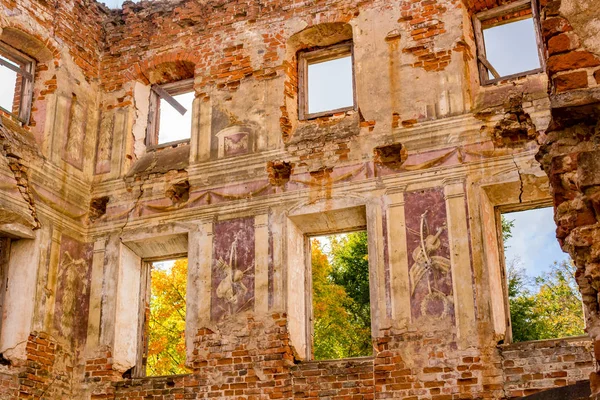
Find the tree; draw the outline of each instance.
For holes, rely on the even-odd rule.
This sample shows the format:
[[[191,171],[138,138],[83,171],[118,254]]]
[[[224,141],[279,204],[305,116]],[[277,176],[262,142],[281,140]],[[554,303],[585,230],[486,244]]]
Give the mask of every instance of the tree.
[[[370,329],[371,322],[370,309],[369,271],[368,258],[368,248],[367,235],[366,231],[362,231],[352,233],[336,238],[332,238],[332,271],[331,275],[333,282],[344,287],[349,297],[354,300],[350,311],[357,325]]]
[[[528,288],[527,281],[529,280],[523,268],[518,268],[518,260],[514,260],[507,266],[508,284],[508,291],[510,310],[510,316],[512,328],[512,337],[514,342],[519,342],[539,339],[543,328],[537,315],[534,311],[535,299]]]
[[[538,313],[540,319],[544,327],[541,337],[543,339],[580,335],[584,334],[584,318],[581,294],[577,287],[574,274],[577,268],[569,261],[563,261],[552,265],[550,273],[535,278],[536,284],[539,290],[536,296],[536,304],[533,310]]]
[[[512,236],[512,230],[514,226],[514,220],[509,220],[503,215],[501,215],[501,229],[502,237],[505,248],[506,250],[506,243]]]
[[[180,374],[189,372],[184,366],[186,357],[185,346],[186,285],[187,277],[187,259],[176,260],[171,268],[153,268],[151,272],[151,290],[150,309],[147,334],[148,342],[147,367],[146,372],[148,376],[154,376]]]
[[[576,286],[574,276],[575,266],[570,262],[564,261],[560,263],[554,263],[549,273],[534,278],[532,284],[528,284],[531,280],[525,273],[523,269],[516,266],[516,262],[511,263],[508,268],[508,288],[513,338],[514,342],[566,337],[584,334],[584,327],[583,312],[581,296]],[[530,287],[536,291],[531,291]]]
[[[353,280],[348,279],[344,280],[345,285],[335,279],[336,273],[341,273],[335,269],[342,269],[346,267],[340,254],[351,255],[355,251],[347,248],[348,244],[346,239],[337,240],[332,237],[332,247],[340,252],[332,251],[331,255],[332,261],[331,263],[317,240],[313,240],[311,244],[313,291],[313,327],[314,331],[313,348],[315,359],[325,359],[342,358],[362,356],[371,354],[370,317],[366,326],[361,311],[363,307],[353,298],[351,294],[359,297],[365,274],[359,272],[360,278],[352,284]],[[368,292],[368,269],[367,267],[366,282]],[[360,247],[355,254],[362,255]]]
[[[527,275],[524,269],[519,267],[519,258],[508,261],[507,266],[508,292],[513,339],[514,342],[566,337],[584,334],[584,324],[581,294],[578,290],[574,276],[575,266],[570,261],[555,262],[546,274],[532,278]],[[501,224],[502,234],[505,250],[507,240],[511,238],[515,220],[509,220],[502,214]]]

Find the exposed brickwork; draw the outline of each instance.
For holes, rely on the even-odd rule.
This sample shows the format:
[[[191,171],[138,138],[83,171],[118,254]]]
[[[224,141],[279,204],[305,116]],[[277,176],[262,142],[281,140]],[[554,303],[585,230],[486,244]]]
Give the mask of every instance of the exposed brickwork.
[[[573,72],[557,75],[554,79],[554,85],[556,89],[557,93],[563,92],[571,90],[580,88],[584,88],[588,86],[588,72],[584,70],[580,71]]]
[[[405,53],[412,54],[416,59],[412,66],[425,69],[427,71],[440,71],[445,69],[449,65],[451,57],[452,49],[438,49],[435,45],[435,40],[437,36],[447,33],[443,22],[440,17],[449,9],[461,6],[455,1],[442,1],[422,0],[424,1],[409,2],[403,3],[401,16],[398,22],[405,22],[405,26],[412,39],[413,43],[402,50]]]
[[[587,330],[591,337],[599,341],[600,326],[598,294],[600,283],[598,279],[600,227],[600,210],[597,193],[600,183],[592,176],[598,176],[599,166],[597,162],[597,125],[600,118],[598,98],[591,94],[598,89],[598,79],[588,79],[596,75],[600,62],[599,53],[593,51],[593,46],[585,45],[579,35],[585,31],[584,24],[575,17],[562,14],[561,0],[546,0],[541,2],[542,34],[548,50],[548,73],[553,83],[550,89],[553,121],[543,138],[541,147],[537,157],[550,180],[554,201],[557,237],[563,249],[571,255],[577,267],[576,277],[587,312]],[[598,396],[600,389],[595,383],[598,379],[597,372],[590,375],[593,396]],[[563,383],[571,378],[568,374],[564,377],[556,377],[557,382]],[[582,360],[578,362],[590,364],[590,360]],[[596,358],[600,351],[596,351]]]
[[[584,338],[530,342],[501,346],[488,353],[481,353],[472,349],[459,350],[456,338],[443,339],[434,334],[424,335],[407,334],[386,336],[377,340],[376,356],[352,359],[303,362],[293,365],[285,331],[285,318],[275,317],[275,326],[271,327],[248,325],[254,333],[265,331],[267,335],[250,341],[258,346],[241,345],[230,335],[218,334],[208,330],[199,331],[198,341],[205,344],[198,347],[197,354],[209,354],[194,361],[194,371],[189,375],[135,379],[115,383],[115,399],[130,400],[152,395],[154,399],[188,398],[253,399],[304,399],[333,398],[362,400],[400,398],[416,399],[510,398],[534,393],[544,389],[563,386],[585,379],[594,366],[590,340]]]
[[[589,374],[595,369],[592,342],[588,337],[559,340],[551,340],[505,345],[501,347],[502,365],[505,376],[505,386],[509,397],[517,397],[526,396],[549,388],[570,385],[588,379]]]
[[[375,393],[373,366],[373,358],[363,359],[357,359],[326,361],[316,361],[303,363],[292,368],[293,390],[293,399],[315,399],[331,397],[332,398],[364,400],[374,399]]]
[[[17,375],[8,374],[4,372],[0,372],[0,398],[7,399],[14,399],[18,398],[19,381]],[[8,369],[6,366],[2,368]]]
[[[45,333],[32,333],[29,337],[26,347],[27,355],[27,362],[23,369],[19,371],[19,399],[37,399],[46,396],[49,398],[72,397],[72,387],[71,387],[73,367],[69,360],[69,356],[65,354],[63,347],[58,344]],[[61,359],[61,366],[56,365],[57,358]]]
[[[377,340],[381,351],[375,361],[376,399],[395,398],[404,398],[415,399],[428,398],[440,400],[458,398],[502,398],[502,373],[497,352],[487,356],[477,351],[469,350],[459,350],[456,338],[450,337],[443,338],[437,335],[421,335],[407,334],[402,336],[386,337]]]
[[[113,369],[113,363],[111,351],[106,351],[97,355],[97,358],[91,358],[86,360],[85,369],[85,377],[84,381],[91,389],[91,400],[114,399],[114,388],[112,384],[123,379],[121,374]]]

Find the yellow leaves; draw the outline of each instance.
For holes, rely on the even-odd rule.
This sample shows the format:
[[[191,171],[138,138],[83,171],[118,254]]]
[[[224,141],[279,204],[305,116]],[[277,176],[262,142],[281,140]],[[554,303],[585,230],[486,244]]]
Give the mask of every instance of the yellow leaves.
[[[150,317],[148,323],[148,348],[147,375],[152,376],[179,374],[188,372],[184,367],[185,359],[185,338],[184,333],[185,329],[187,269],[187,259],[182,259],[174,262],[171,267],[161,268],[153,268],[151,272],[151,288]]]

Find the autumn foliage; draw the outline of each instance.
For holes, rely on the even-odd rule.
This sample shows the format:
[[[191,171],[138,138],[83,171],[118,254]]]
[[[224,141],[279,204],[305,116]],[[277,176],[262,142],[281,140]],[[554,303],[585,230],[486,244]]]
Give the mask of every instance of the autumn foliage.
[[[367,241],[366,232],[359,232],[330,238],[329,243],[331,249],[330,258],[324,253],[321,243],[315,239],[311,244],[313,291],[313,351],[315,359],[334,359],[372,355],[370,320]]]
[[[187,264],[187,259],[181,259],[174,262],[173,267],[153,267],[151,273],[151,289],[150,310],[148,324],[148,346],[146,375],[153,376],[180,374],[189,372],[185,367],[185,331]]]

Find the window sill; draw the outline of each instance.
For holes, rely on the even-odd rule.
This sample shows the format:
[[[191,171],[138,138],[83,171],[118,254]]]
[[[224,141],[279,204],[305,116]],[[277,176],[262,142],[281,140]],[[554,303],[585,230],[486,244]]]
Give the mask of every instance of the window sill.
[[[172,148],[179,147],[185,145],[189,145],[190,141],[189,137],[188,139],[183,139],[176,141],[168,142],[160,144],[152,145],[147,146],[146,150],[147,152],[158,151],[167,148]]]
[[[357,107],[353,106],[349,106],[349,107],[340,108],[340,109],[331,110],[315,113],[310,114],[306,114],[300,117],[298,121],[307,121],[317,119],[323,117],[331,117],[337,115],[335,114],[347,113],[351,111],[355,111]]]
[[[191,372],[187,374],[167,375],[156,376],[134,377],[128,378],[121,381],[115,382],[112,384],[116,387],[124,387],[131,386],[140,385],[145,382],[150,382],[165,381],[165,383],[169,383],[192,375]]]
[[[545,71],[541,68],[532,70],[526,71],[502,77],[485,81],[481,83],[481,86],[490,86],[499,84],[508,83],[509,81],[513,81],[517,79],[529,76],[536,75],[543,73]]]
[[[318,360],[314,359],[301,361],[298,365],[302,365],[322,363],[332,364],[340,362],[346,362],[344,363],[352,362],[356,362],[356,363],[373,361],[376,357],[372,355],[370,356],[365,356],[345,358],[335,359],[326,359]]]
[[[581,335],[579,336],[571,336],[559,338],[544,339],[527,341],[519,342],[515,342],[498,345],[498,347],[504,350],[510,350],[528,348],[533,347],[540,348],[551,347],[561,342],[568,342],[593,341],[588,335]]]
[[[24,120],[17,115],[7,110],[2,107],[0,107],[0,115],[2,115],[13,120],[18,123],[22,126],[26,126],[27,124]]]

